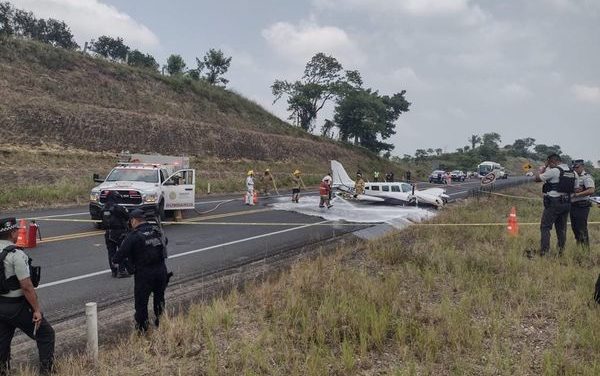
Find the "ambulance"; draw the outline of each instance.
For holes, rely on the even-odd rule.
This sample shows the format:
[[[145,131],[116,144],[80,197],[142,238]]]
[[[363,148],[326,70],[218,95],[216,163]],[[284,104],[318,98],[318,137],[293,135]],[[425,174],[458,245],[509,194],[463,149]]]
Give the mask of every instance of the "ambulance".
[[[102,210],[109,192],[114,191],[118,192],[117,203],[131,211],[137,208],[144,210],[150,216],[159,216],[164,221],[169,211],[195,208],[195,170],[189,167],[189,157],[182,157],[121,153],[117,164],[105,178],[100,178],[98,174],[93,175],[94,182],[101,183],[93,188],[90,193],[89,209],[92,220],[102,220]]]

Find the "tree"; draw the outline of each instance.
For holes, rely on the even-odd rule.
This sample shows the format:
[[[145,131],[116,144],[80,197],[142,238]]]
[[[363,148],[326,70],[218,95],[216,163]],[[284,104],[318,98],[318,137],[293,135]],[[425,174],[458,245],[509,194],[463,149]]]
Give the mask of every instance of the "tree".
[[[436,155],[439,156],[442,154],[443,150],[442,148],[436,148],[435,151]]]
[[[172,76],[177,75],[181,75],[185,69],[186,65],[183,59],[180,55],[173,54],[168,57],[166,67],[167,72]]]
[[[333,138],[333,129],[336,126],[334,122],[328,119],[326,119],[324,124],[322,128],[322,136],[324,136],[329,138]]]
[[[152,55],[143,53],[136,49],[130,52],[127,59],[127,64],[130,66],[154,70],[158,70],[159,66],[155,59]]]
[[[538,158],[542,160],[546,159],[548,155],[552,154],[556,154],[561,155],[562,153],[561,147],[558,145],[554,145],[550,146],[543,144],[539,144],[534,147],[534,151],[536,152]]]
[[[516,139],[512,145],[512,154],[515,156],[528,157],[530,156],[530,152],[529,148],[533,146],[535,143],[535,139],[534,139],[530,137],[526,137],[528,138],[520,139]]]
[[[463,148],[463,149],[465,153],[467,152],[472,148],[468,145],[465,145]]]
[[[228,71],[231,63],[232,57],[226,57],[224,53],[220,49],[216,50],[211,48],[203,58],[203,60],[196,58],[199,75],[206,68],[206,72],[203,77],[210,85],[217,85],[222,84],[224,87],[229,81],[222,76]]]
[[[75,49],[79,47],[75,41],[70,29],[65,22],[54,19],[36,19],[32,12],[17,9],[13,10],[9,3],[0,3],[0,35],[4,29],[6,35],[15,35],[20,37],[33,39],[58,47],[69,49]]]
[[[405,98],[405,91],[389,96],[385,95],[381,96],[377,92],[370,89],[356,88],[348,91],[338,99],[334,114],[335,127],[339,128],[340,140],[347,141],[352,138],[355,144],[360,145],[376,153],[383,151],[391,151],[394,145],[380,141],[390,138],[395,132],[395,122],[403,112],[407,112],[410,104]]]
[[[190,78],[195,81],[199,81],[201,78],[198,69],[189,69],[185,74],[185,76]]]
[[[129,47],[124,44],[123,39],[119,37],[115,38],[108,36],[100,36],[97,41],[93,41],[90,43],[91,47],[90,46],[91,50],[103,57],[110,59],[114,61],[125,61],[127,57],[129,51]]]
[[[417,149],[415,153],[415,160],[419,161],[420,160],[424,160],[427,156],[427,151],[423,149]]]
[[[16,9],[14,13],[13,21],[14,27],[14,31],[15,35],[22,37],[35,38],[35,36],[39,35],[39,28],[38,21],[33,14],[34,13]]]
[[[0,36],[11,36],[14,34],[13,21],[14,14],[14,10],[11,4],[7,2],[0,2]]]
[[[471,149],[475,149],[476,148],[478,144],[480,144],[482,140],[480,136],[478,135],[471,135],[471,136],[468,141],[471,143]]]
[[[301,128],[307,131],[312,131],[318,113],[328,101],[333,99],[339,91],[342,80],[341,73],[343,69],[342,65],[332,56],[325,55],[324,53],[316,53],[306,65],[302,78],[294,82],[282,80],[276,80],[271,87],[275,103],[284,96],[287,96],[288,109],[291,113],[289,118],[296,121]]]
[[[481,145],[477,151],[484,160],[497,160],[500,152],[499,144],[501,140],[501,136],[497,133],[493,132],[482,134],[481,140],[482,138]]]
[[[492,133],[486,133],[482,135],[482,145],[487,146],[494,147],[498,148],[501,141],[501,137],[498,133],[494,132],[490,132]]]
[[[59,21],[51,18],[46,21],[45,38],[44,42],[52,45],[56,47],[60,47],[73,50],[79,48],[79,45],[74,41],[74,37],[66,23],[62,21]]]

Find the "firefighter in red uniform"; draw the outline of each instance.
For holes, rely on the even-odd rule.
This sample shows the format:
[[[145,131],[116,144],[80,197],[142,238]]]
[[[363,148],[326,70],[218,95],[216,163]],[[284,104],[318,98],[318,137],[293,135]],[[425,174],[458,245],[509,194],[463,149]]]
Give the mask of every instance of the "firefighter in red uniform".
[[[322,208],[326,207],[329,208],[332,206],[330,203],[331,181],[329,176],[325,176],[320,184],[319,193],[320,191],[320,200],[319,207]]]

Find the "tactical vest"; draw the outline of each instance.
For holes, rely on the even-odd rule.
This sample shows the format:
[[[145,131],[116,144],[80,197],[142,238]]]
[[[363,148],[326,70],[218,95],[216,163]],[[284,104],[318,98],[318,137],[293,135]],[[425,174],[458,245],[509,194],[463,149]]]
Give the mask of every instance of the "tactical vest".
[[[10,245],[2,250],[0,253],[0,295],[6,294],[12,291],[17,290],[21,288],[18,278],[14,275],[8,278],[6,276],[4,261],[9,253],[14,253],[18,248],[14,245]],[[30,275],[31,280],[34,287],[38,287],[41,277],[41,267],[32,265],[32,259],[28,256],[28,264]]]
[[[558,166],[557,167],[560,172],[559,178],[559,182],[555,183],[545,182],[542,188],[542,193],[547,193],[551,191],[555,191],[560,193],[569,194],[574,193],[575,189],[576,174],[573,170],[569,169],[564,169]]]
[[[138,235],[144,240],[144,251],[136,257],[136,266],[142,267],[147,266],[154,266],[160,264],[167,257],[166,250],[166,242],[160,229],[154,226],[150,227],[146,226],[142,229],[137,230]]]
[[[114,230],[127,230],[128,226],[127,219],[125,214],[119,215],[120,214],[118,211],[122,210],[126,212],[126,209],[120,207],[116,204],[109,204],[103,208],[102,215],[102,220],[104,228]]]

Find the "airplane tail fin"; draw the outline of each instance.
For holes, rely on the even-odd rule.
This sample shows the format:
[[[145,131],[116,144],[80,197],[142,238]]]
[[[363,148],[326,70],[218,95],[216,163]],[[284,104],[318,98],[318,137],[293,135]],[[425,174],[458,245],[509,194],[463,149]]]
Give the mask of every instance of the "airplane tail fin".
[[[333,183],[332,181],[332,186],[336,188],[354,188],[355,183],[349,176],[340,162],[331,159],[331,168]]]

